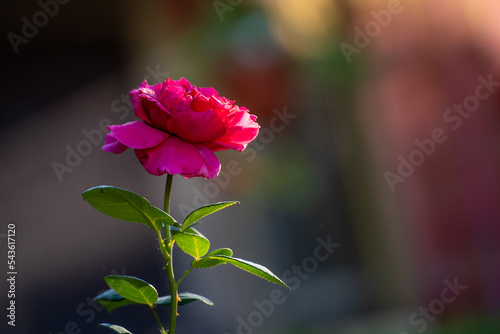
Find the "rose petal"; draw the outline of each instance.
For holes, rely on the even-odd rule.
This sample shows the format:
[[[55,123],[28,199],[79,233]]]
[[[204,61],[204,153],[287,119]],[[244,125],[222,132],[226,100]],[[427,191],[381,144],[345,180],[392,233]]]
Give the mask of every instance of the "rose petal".
[[[193,112],[201,112],[211,110],[215,107],[215,104],[210,101],[210,99],[200,94],[197,94],[193,99],[191,103],[191,108]]]
[[[176,82],[169,81],[151,86],[144,81],[137,90],[132,90],[130,93],[133,108],[136,116],[162,130],[166,130],[168,120],[173,112],[174,113],[188,110],[192,97],[186,96],[185,89],[178,85],[168,86]]]
[[[157,175],[162,175],[166,173],[173,175],[179,174],[184,175],[193,175],[201,168],[204,162],[199,152],[194,145],[178,138],[174,136],[171,136],[160,145],[150,149],[139,149],[135,150],[137,156],[144,167],[150,174]]]
[[[146,109],[144,105],[146,101],[145,100],[144,98],[140,96],[142,93],[141,89],[149,88],[152,86],[148,86],[146,80],[140,84],[138,89],[135,89],[129,92],[129,95],[131,99],[131,103],[134,111],[134,114],[139,118],[147,122],[151,123],[151,121],[146,111]]]
[[[225,134],[226,130],[224,122],[211,110],[203,112],[190,112],[178,113],[171,117],[168,123],[169,132],[173,133],[185,140],[190,142],[199,143],[212,141],[223,136]]]
[[[109,153],[113,153],[118,154],[124,152],[128,147],[124,145],[119,141],[116,138],[112,133],[107,133],[105,137],[105,143],[102,148],[102,150]]]
[[[187,111],[190,109],[190,104],[192,100],[191,96],[185,92],[184,88],[179,86],[168,86],[158,97],[158,99],[167,110],[169,110],[169,113],[173,115],[174,114]]]
[[[259,130],[258,128],[249,128],[247,129],[242,129],[241,131],[237,132],[230,137],[225,137],[220,139],[216,141],[212,144],[207,146],[213,151],[217,151],[229,149],[233,149],[239,151],[243,151],[247,147],[249,143],[257,137]]]
[[[228,122],[228,128],[224,136],[214,141],[214,145],[208,145],[208,147],[214,151],[228,149],[232,149],[240,151],[244,150],[248,144],[257,137],[260,126],[253,120],[252,115],[245,111],[241,111],[232,115]]]
[[[233,114],[240,112],[237,106],[232,107],[229,103],[225,104],[221,104],[218,100],[211,96],[210,101],[216,105],[213,109],[213,110],[220,118],[224,120],[226,124],[227,124],[229,120],[231,120]]]
[[[197,90],[203,95],[208,98],[212,96],[219,97],[219,95],[217,91],[212,87],[198,87]]]
[[[148,114],[150,121],[146,122],[152,125],[156,128],[167,132],[167,126],[169,118],[171,117],[170,114],[159,108],[156,102],[152,102],[148,100],[144,100],[144,104]]]
[[[152,86],[148,86],[144,88],[140,88],[139,90],[140,92],[139,97],[143,98],[149,101],[154,103],[159,109],[167,113],[171,112],[163,105],[159,99],[159,97],[162,93],[164,90],[161,88],[164,87],[164,84],[160,84],[159,88],[158,85]],[[167,88],[166,86],[165,89]]]
[[[188,80],[183,77],[181,79],[177,80],[173,80],[169,78],[167,80],[168,85],[171,86],[181,86],[187,92],[188,92],[195,88]]]
[[[152,148],[160,144],[167,139],[170,135],[167,133],[152,127],[141,121],[134,121],[120,125],[110,125],[108,128],[118,141],[131,148],[138,149]]]
[[[204,163],[198,171],[198,172],[190,176],[182,175],[188,178],[191,177],[198,177],[198,176],[206,178],[212,179],[218,176],[221,169],[221,165],[219,160],[211,150],[206,147],[202,145],[195,145],[199,152],[202,158]]]

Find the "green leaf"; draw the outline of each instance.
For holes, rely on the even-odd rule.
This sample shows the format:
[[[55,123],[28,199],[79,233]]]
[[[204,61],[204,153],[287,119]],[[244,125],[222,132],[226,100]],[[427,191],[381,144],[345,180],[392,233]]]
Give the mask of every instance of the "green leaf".
[[[196,235],[206,238],[203,234],[194,228],[192,227],[190,227],[186,229],[182,229],[177,226],[170,226],[170,230],[172,231],[172,235],[174,235],[180,233],[187,233]]]
[[[100,323],[99,326],[102,326],[108,328],[112,330],[116,333],[123,334],[132,334],[132,333],[123,327],[118,325],[115,325],[107,323]]]
[[[117,308],[130,305],[140,304],[126,299],[122,296],[117,293],[113,289],[109,289],[95,297],[94,301],[100,304],[105,307],[108,313],[110,313]]]
[[[117,308],[124,306],[133,305],[139,305],[141,304],[126,299],[122,296],[117,293],[112,289],[109,289],[94,298],[94,301],[104,306],[108,312],[110,312]],[[195,301],[199,301],[203,302],[208,305],[212,306],[213,302],[207,298],[203,296],[196,294],[188,292],[182,292],[178,294],[181,299],[178,305],[185,305]],[[170,306],[171,302],[171,297],[172,296],[168,295],[157,298],[159,299],[155,302],[153,306],[159,305]]]
[[[221,264],[225,264],[226,262],[225,260],[210,258],[210,256],[215,255],[219,255],[232,256],[233,254],[232,250],[228,248],[223,248],[221,249],[217,249],[208,253],[207,255],[197,261],[198,260],[194,260],[191,262],[191,266],[195,266],[200,269],[209,268],[214,267]]]
[[[267,268],[261,265],[245,260],[224,255],[211,255],[204,258],[215,259],[220,260],[233,265],[257,276],[267,280],[273,283],[281,285],[289,288],[284,282],[275,275]]]
[[[231,205],[238,203],[237,201],[230,201],[228,202],[222,202],[211,204],[206,205],[199,208],[193,211],[187,216],[182,225],[182,230],[196,225],[199,220],[204,217]]]
[[[152,206],[148,200],[137,194],[127,190],[110,186],[97,186],[89,189],[82,193],[83,198],[89,202],[95,209],[111,217],[127,221],[141,223],[146,225],[154,230],[160,230],[163,223],[170,225],[179,225],[170,215],[156,207]]]
[[[208,252],[210,245],[210,241],[201,235],[183,232],[172,235],[173,238],[178,245],[181,250],[197,259],[204,255]]]
[[[118,293],[118,294],[127,299],[134,302],[151,306],[158,300],[158,294],[155,288],[150,284],[142,280],[135,277],[127,276],[111,275],[104,278],[109,287]]]
[[[182,300],[178,302],[178,305],[183,305],[188,304],[195,301],[200,301],[206,304],[211,306],[214,305],[212,301],[205,297],[200,295],[188,292],[182,292],[178,294],[178,297]],[[170,306],[171,302],[171,297],[172,296],[168,295],[167,296],[163,296],[159,298],[155,305],[161,305]]]

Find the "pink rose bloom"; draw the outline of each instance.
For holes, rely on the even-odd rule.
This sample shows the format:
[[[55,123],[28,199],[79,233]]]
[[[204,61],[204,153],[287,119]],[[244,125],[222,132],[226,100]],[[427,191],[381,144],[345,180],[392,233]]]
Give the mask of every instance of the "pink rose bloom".
[[[235,106],[234,102],[222,97],[212,88],[198,88],[192,85],[183,77],[177,81],[168,79],[163,83],[150,86],[145,80],[138,88],[129,92],[135,114],[142,121],[135,121],[119,125],[109,125],[105,143],[102,148],[105,152],[122,153],[128,148],[134,148],[137,157],[148,173],[159,176],[167,173],[172,175],[179,174],[187,178],[195,177],[214,178],[219,174],[221,167],[220,162],[213,152],[221,150],[231,149],[242,151],[258,134],[259,126],[256,122],[256,116],[250,114],[247,108]]]

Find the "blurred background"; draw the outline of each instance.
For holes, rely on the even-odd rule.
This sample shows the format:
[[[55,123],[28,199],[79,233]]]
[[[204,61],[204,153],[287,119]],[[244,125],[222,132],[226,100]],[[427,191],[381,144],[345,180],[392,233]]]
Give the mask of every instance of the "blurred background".
[[[148,309],[132,306],[108,314],[90,300],[106,287],[102,277],[113,273],[138,276],[155,285],[161,294],[169,293],[152,232],[142,226],[105,217],[82,200],[81,193],[92,186],[107,184],[129,189],[161,206],[165,179],[147,174],[130,150],[118,156],[101,152],[106,123],[119,124],[134,120],[127,93],[145,79],[151,84],[184,77],[197,86],[212,87],[258,116],[262,133],[244,152],[218,152],[224,174],[216,180],[174,178],[172,215],[179,220],[199,204],[234,199],[242,203],[211,216],[199,227],[215,248],[231,247],[236,256],[265,265],[294,288],[289,292],[228,265],[192,273],[184,282],[184,289],[210,298],[216,306],[193,303],[180,308],[178,333],[234,334],[329,333],[500,333],[500,19],[500,2],[493,0],[472,1],[460,0],[255,0],[115,1],[21,0],[2,3],[2,61],[0,143],[2,225],[0,235],[3,269],[7,259],[6,225],[14,223],[17,229],[16,327],[7,326],[5,314],[0,325],[1,333],[106,333],[100,322],[117,323],[136,333],[157,333],[154,319]],[[184,273],[190,260],[177,251],[177,275]],[[1,280],[3,313],[8,302],[6,279]],[[168,308],[159,313],[166,320]]]

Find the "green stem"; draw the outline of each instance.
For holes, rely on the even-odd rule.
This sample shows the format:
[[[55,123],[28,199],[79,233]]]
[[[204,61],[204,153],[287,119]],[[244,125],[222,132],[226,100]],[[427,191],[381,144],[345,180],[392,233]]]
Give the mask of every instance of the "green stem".
[[[160,320],[154,307],[155,306],[150,306],[150,308],[154,316],[160,327],[160,330],[161,334],[165,334],[167,333],[164,328]]]
[[[172,185],[173,175],[167,174],[166,184],[165,186],[164,205],[164,211],[169,214],[170,214],[170,203],[171,191]]]
[[[165,269],[167,274],[171,297],[170,319],[169,330],[169,334],[175,334],[176,319],[177,315],[178,299],[178,285],[175,279],[173,267],[173,248],[174,242],[172,239],[171,232],[169,227],[166,226],[164,227],[165,239],[167,242],[166,248],[166,252],[168,255],[168,261],[165,255],[166,265]],[[172,185],[173,175],[167,174],[165,189],[164,206],[164,211],[170,215],[170,197]],[[165,247],[165,241],[161,240],[160,244],[163,244],[163,247]]]
[[[176,318],[178,314],[177,312],[178,302],[178,289],[177,291],[178,286],[175,279],[173,268],[173,260],[172,256],[173,246],[174,242],[170,242],[167,246],[167,250],[168,250],[171,256],[166,268],[170,290],[171,300],[169,334],[175,334]]]
[[[193,266],[188,270],[185,273],[177,282],[178,287],[180,283],[195,267],[195,265]]]
[[[157,231],[159,244],[161,253],[162,253],[166,265],[168,263],[170,259],[170,255],[168,251],[162,236],[161,231]]]

